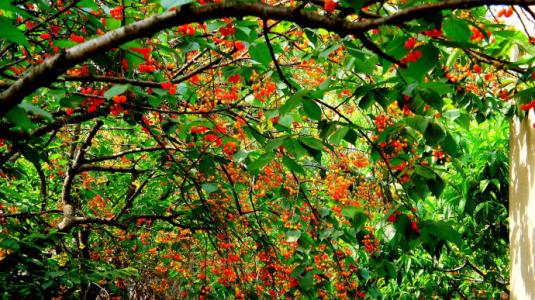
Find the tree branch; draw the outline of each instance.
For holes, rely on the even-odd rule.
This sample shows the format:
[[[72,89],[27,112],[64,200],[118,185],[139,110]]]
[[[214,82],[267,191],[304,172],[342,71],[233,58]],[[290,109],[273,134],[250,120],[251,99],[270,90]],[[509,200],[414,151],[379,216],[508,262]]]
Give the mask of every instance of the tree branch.
[[[406,68],[406,64],[403,63],[383,51],[371,40],[369,38],[365,33],[360,33],[356,34],[357,37],[367,49],[373,52],[382,58],[404,68]]]
[[[129,195],[125,202],[124,206],[118,214],[113,217],[113,219],[117,219],[123,215],[131,206],[134,200],[137,196],[141,194],[141,192],[146,185],[152,177],[154,175],[154,171],[153,173],[149,175],[141,185],[141,186],[134,191],[131,195]]]
[[[40,185],[41,201],[41,212],[46,211],[47,204],[48,200],[47,189],[46,175],[44,173],[41,166],[38,162],[32,161],[32,163],[34,166],[37,172],[40,181]]]
[[[263,32],[264,38],[268,47],[269,52],[278,74],[281,80],[287,85],[289,89],[294,89],[297,87],[294,87],[284,74],[279,64],[275,55],[274,50],[268,35],[269,31],[266,20],[263,20]]]
[[[29,139],[31,137],[39,137],[44,135],[54,130],[60,129],[62,127],[69,124],[78,124],[92,119],[101,116],[107,115],[110,111],[108,107],[101,107],[95,111],[90,113],[80,111],[79,110],[80,114],[75,114],[71,116],[62,116],[57,118],[51,123],[40,127],[31,133],[27,133],[23,131],[19,131],[11,130],[4,128],[0,127],[0,138],[11,140],[16,140],[20,141]]]
[[[173,150],[175,150],[175,148],[171,147],[162,148],[161,146],[155,146],[151,147],[147,147],[135,148],[123,151],[107,156],[96,157],[91,159],[84,159],[83,163],[92,163],[104,161],[109,160],[113,160],[129,154],[144,152],[148,152],[163,151],[166,149]]]
[[[231,176],[228,172],[225,166],[221,163],[220,166],[222,170],[226,176],[231,186],[232,191],[236,207],[240,215],[243,215],[243,213],[239,198],[236,191],[234,182]]]
[[[92,129],[83,143],[78,152],[74,157],[72,162],[68,169],[63,183],[62,196],[63,214],[64,216],[62,221],[58,225],[59,230],[66,230],[72,227],[73,223],[76,219],[75,214],[76,209],[75,204],[71,197],[71,190],[73,181],[75,176],[78,172],[78,168],[79,168],[84,157],[91,144],[92,139],[93,139],[100,128],[103,124],[102,120],[98,120],[95,125]]]
[[[145,170],[141,170],[134,167],[130,168],[125,168],[109,166],[88,165],[84,165],[77,168],[76,173],[80,173],[90,171],[108,172],[115,173],[143,173],[147,171]]]
[[[39,216],[49,214],[59,214],[63,212],[60,210],[47,210],[49,211],[32,212],[28,212],[10,213],[0,213],[0,218],[28,218],[34,216]]]

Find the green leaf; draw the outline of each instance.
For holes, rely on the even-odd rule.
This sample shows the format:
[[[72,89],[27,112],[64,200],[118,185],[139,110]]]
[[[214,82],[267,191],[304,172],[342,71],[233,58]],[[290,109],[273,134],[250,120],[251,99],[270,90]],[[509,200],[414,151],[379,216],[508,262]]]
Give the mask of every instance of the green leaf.
[[[432,235],[446,241],[452,242],[454,244],[461,247],[462,241],[462,236],[455,230],[451,226],[451,225],[444,221],[438,221],[434,222],[427,222],[423,223],[422,232],[428,231]]]
[[[450,132],[447,132],[447,136],[445,138],[440,144],[442,149],[447,153],[453,157],[458,157],[460,154],[460,148],[457,142],[451,134]]]
[[[24,129],[31,127],[31,122],[26,112],[21,107],[17,106],[8,112],[5,117],[7,120],[19,126]]]
[[[147,101],[152,107],[156,108],[161,104],[164,99],[163,97],[157,97],[150,95],[147,96]]]
[[[286,155],[284,155],[283,158],[283,164],[290,170],[299,173],[304,174],[305,172],[305,171],[302,166]]]
[[[339,144],[341,140],[345,137],[349,130],[349,127],[345,126],[342,126],[331,135],[329,139],[331,143],[335,145]]]
[[[17,240],[11,238],[7,238],[0,241],[0,248],[7,249],[11,250],[16,251],[20,249],[20,245]]]
[[[0,18],[0,40],[4,39],[14,43],[22,45],[28,47],[30,46],[27,39],[22,31],[21,31],[12,24],[8,19],[4,18]]]
[[[213,175],[215,171],[215,167],[214,158],[213,156],[203,156],[200,161],[199,164],[199,170],[205,175]]]
[[[127,85],[118,84],[113,86],[110,89],[104,93],[104,97],[109,100],[115,96],[120,95],[127,91],[130,87],[131,86]]]
[[[30,112],[34,114],[35,115],[41,116],[49,120],[53,120],[53,116],[51,114],[44,110],[39,107],[33,105],[25,102],[23,102],[18,105],[18,106],[25,110],[26,112]]]
[[[311,236],[305,232],[303,232],[298,241],[298,244],[300,248],[308,248],[315,243]]]
[[[358,137],[358,134],[353,129],[349,129],[349,130],[345,136],[344,135],[343,139],[352,144],[355,145],[356,141]]]
[[[366,2],[362,1],[345,0],[341,0],[342,5],[353,8],[356,13],[358,13],[363,6],[364,8],[364,6]]]
[[[304,156],[307,152],[305,148],[295,139],[286,139],[283,143],[283,145],[287,151],[297,159],[298,159]]]
[[[299,281],[299,286],[304,290],[310,290],[313,286],[313,273],[311,272],[307,272]]]
[[[468,130],[470,129],[471,115],[467,113],[461,113],[459,117],[455,119],[455,122],[461,126],[465,129]]]
[[[72,47],[77,45],[79,43],[69,40],[55,40],[53,45],[63,49]]]
[[[40,157],[39,152],[30,146],[26,144],[19,144],[18,147],[20,148],[21,152],[23,155],[27,160],[36,164],[39,164]]]
[[[99,7],[95,2],[94,0],[81,0],[78,5],[83,7],[92,9],[96,11],[98,11]]]
[[[445,184],[443,180],[439,177],[441,176],[436,176],[435,178],[431,179],[427,182],[427,185],[430,190],[435,197],[439,197],[444,189],[445,188]]]
[[[434,172],[429,167],[420,165],[415,165],[414,168],[414,172],[419,175],[427,179],[434,179],[436,176]]]
[[[161,6],[165,8],[166,10],[171,8],[185,5],[193,2],[195,0],[161,0],[160,2]]]
[[[234,35],[237,40],[245,41],[250,42],[254,41],[254,40],[251,35],[251,33],[254,31],[250,28],[245,26],[235,26],[235,35]]]
[[[369,219],[368,217],[363,210],[358,212],[354,215],[354,216],[351,221],[351,223],[353,227],[356,231],[357,233],[362,231],[363,227],[368,220]]]
[[[270,55],[268,46],[264,43],[257,43],[259,44],[252,45],[249,49],[249,53],[252,59],[268,67],[272,60],[272,59]]]
[[[204,183],[206,184],[202,184],[202,188],[209,194],[210,194],[218,190],[219,188],[217,184],[213,183]]]
[[[298,278],[305,270],[306,269],[306,265],[302,265],[304,264],[298,266],[291,272],[290,277],[294,278]]]
[[[361,99],[358,104],[359,107],[363,109],[368,109],[375,101],[374,94],[372,93],[366,93]]]
[[[325,207],[320,207],[318,210],[319,214],[321,218],[324,218],[329,215],[331,210],[329,208]]]
[[[275,154],[274,152],[270,152],[266,154],[259,157],[259,158],[252,162],[248,164],[248,169],[252,171],[261,169],[263,167],[273,160],[275,156]]]
[[[281,137],[269,140],[266,144],[264,148],[267,152],[272,151],[276,149],[281,146],[286,139],[288,139],[288,136],[283,136]]]
[[[429,122],[426,118],[422,116],[416,115],[417,116],[408,117],[404,118],[404,122],[409,126],[415,129],[421,133],[424,134],[427,128]]]
[[[443,113],[443,116],[453,121],[460,117],[461,115],[461,113],[459,109],[452,109]]]
[[[322,142],[319,140],[313,137],[307,136],[303,136],[305,137],[300,137],[299,140],[301,142],[307,146],[311,148],[316,150],[323,151],[324,146]]]
[[[395,38],[386,43],[385,49],[384,49],[386,53],[396,58],[396,59],[400,59],[407,54],[407,50],[404,48],[404,44],[407,38],[400,36]]]
[[[307,116],[314,120],[318,121],[322,120],[321,119],[322,112],[320,106],[312,100],[304,100],[303,103],[303,108]]]
[[[472,34],[467,24],[462,20],[450,17],[443,20],[443,30],[446,36],[450,38],[452,41],[461,42],[468,42]]]
[[[376,56],[369,56],[365,58],[367,59],[363,59],[353,58],[355,59],[354,68],[356,72],[368,74],[373,74],[376,68],[377,60],[378,60]]]
[[[439,50],[432,45],[419,46],[416,50],[421,51],[423,55],[419,59],[414,62],[410,62],[405,72],[411,77],[420,81],[422,81],[425,75],[432,69],[436,66],[439,61]]]
[[[290,230],[285,233],[285,237],[286,241],[290,243],[293,242],[297,242],[301,236],[301,231],[299,230]]]
[[[19,14],[24,17],[27,18],[32,18],[33,16],[24,10],[17,7],[9,3],[10,1],[0,1],[0,9],[3,10],[13,12]]]
[[[120,277],[125,277],[129,276],[130,277],[134,277],[139,278],[139,272],[136,268],[132,267],[128,267],[117,270],[116,272],[122,276]]]
[[[332,235],[332,234],[334,230],[333,228],[329,228],[321,231],[319,236],[320,240],[324,240]]]
[[[370,261],[370,266],[372,266],[374,270],[379,276],[384,277],[392,277],[392,278],[396,277],[397,273],[395,266],[395,265],[384,258],[377,259],[373,257]]]
[[[447,134],[445,130],[442,126],[438,124],[433,122],[428,125],[425,131],[425,137],[428,145],[434,147],[441,143],[447,136]]]
[[[312,44],[316,45],[318,40],[318,35],[317,30],[308,28],[304,28],[304,33],[305,31],[306,36],[311,42]]]
[[[283,126],[283,129],[280,130],[284,130],[287,128],[291,128],[292,124],[294,121],[294,119],[292,115],[288,114],[281,116],[280,117],[278,121],[278,123],[274,124],[274,126],[276,129],[278,124],[279,125]]]
[[[454,90],[452,85],[447,83],[439,82],[424,82],[419,84],[419,89],[424,90],[426,90],[434,92],[441,96],[450,93],[452,93]]]
[[[361,213],[364,212],[362,208],[357,207],[353,206],[347,206],[343,208],[341,212],[342,215],[348,218],[353,218],[357,213]]]
[[[282,115],[286,114],[295,108],[299,106],[302,102],[303,96],[309,92],[305,89],[301,89],[292,95],[279,109],[280,114]]]

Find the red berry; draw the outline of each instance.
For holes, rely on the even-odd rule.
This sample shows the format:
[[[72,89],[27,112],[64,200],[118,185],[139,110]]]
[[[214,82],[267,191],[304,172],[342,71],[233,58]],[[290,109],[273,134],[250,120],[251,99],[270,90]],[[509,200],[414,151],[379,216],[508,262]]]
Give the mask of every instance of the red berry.
[[[338,3],[333,0],[326,0],[324,4],[324,8],[327,12],[331,13],[334,12],[335,9]]]
[[[74,113],[74,109],[72,108],[66,108],[65,111],[66,115],[70,116],[71,115]]]
[[[477,63],[476,65],[473,66],[473,71],[478,74],[480,74],[482,71],[481,65],[480,67]]]
[[[410,37],[405,43],[404,45],[407,50],[408,50],[412,49],[415,45],[416,43],[416,39],[414,37]]]

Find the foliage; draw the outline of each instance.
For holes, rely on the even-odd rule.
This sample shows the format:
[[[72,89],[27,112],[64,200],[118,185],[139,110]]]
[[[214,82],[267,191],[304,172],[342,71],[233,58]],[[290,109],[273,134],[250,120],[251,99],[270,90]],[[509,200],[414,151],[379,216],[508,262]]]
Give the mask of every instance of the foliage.
[[[228,298],[397,299],[493,297],[508,291],[508,141],[508,119],[534,107],[532,62],[535,49],[529,34],[503,23],[515,14],[532,13],[528,7],[486,6],[508,1],[308,1],[108,0],[56,1],[0,2],[0,292],[4,298],[90,298],[100,293],[101,297]]]

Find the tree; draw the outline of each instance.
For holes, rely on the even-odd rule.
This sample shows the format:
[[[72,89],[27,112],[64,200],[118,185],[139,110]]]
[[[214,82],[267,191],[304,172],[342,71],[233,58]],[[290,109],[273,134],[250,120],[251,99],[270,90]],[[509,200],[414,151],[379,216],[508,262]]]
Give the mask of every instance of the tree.
[[[417,1],[307,1],[109,0],[56,1],[0,2],[0,128],[0,231],[0,290],[5,298],[93,297],[97,294],[124,297],[159,294],[173,298],[352,298],[493,297],[507,291],[507,119],[535,107],[532,62],[535,51],[530,34],[503,24],[505,18],[520,16],[522,31],[535,16],[531,0],[498,1],[454,0],[424,3]],[[512,49],[522,54],[512,61]]]

